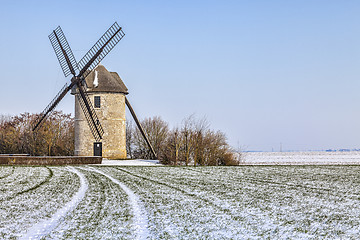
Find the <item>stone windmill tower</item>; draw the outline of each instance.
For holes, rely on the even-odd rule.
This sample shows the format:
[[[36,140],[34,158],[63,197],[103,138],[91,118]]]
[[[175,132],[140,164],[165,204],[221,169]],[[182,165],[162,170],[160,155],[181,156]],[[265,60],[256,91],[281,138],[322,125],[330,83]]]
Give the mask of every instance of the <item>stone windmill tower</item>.
[[[99,65],[85,78],[86,86],[86,91],[93,106],[97,116],[102,125],[104,132],[103,138],[101,142],[94,142],[92,132],[88,125],[85,114],[81,109],[79,98],[75,96],[75,155],[80,156],[84,156],[101,155],[106,158],[113,159],[122,159],[126,158],[126,151],[125,104],[125,97],[128,93],[128,90],[124,83],[116,72],[109,72],[103,65]],[[72,91],[72,94],[76,95],[80,92]]]

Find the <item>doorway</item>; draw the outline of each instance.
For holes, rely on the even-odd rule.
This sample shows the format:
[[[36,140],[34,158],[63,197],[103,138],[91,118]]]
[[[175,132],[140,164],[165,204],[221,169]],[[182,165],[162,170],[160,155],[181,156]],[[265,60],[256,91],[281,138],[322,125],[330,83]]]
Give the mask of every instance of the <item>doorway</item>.
[[[100,142],[94,142],[94,156],[102,156],[102,143]]]

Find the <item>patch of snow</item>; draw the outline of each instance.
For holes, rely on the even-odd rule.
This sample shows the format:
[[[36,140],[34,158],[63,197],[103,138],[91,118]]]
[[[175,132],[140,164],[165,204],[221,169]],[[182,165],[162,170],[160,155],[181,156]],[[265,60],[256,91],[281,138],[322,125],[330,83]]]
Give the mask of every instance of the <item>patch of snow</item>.
[[[128,166],[150,166],[163,165],[161,164],[160,164],[159,160],[145,160],[141,159],[129,160],[115,160],[103,159],[102,161],[102,165],[109,165]]]
[[[97,88],[99,83],[98,80],[98,73],[95,69],[95,75],[93,84],[95,88]]]
[[[80,187],[78,191],[72,198],[72,200],[66,204],[63,208],[59,209],[50,219],[45,219],[31,227],[20,239],[40,239],[47,235],[58,225],[60,220],[65,217],[68,212],[72,211],[83,199],[88,188],[88,184],[86,180],[84,175],[72,167],[68,167],[67,169],[72,172],[78,175],[80,179]]]
[[[109,175],[97,169],[91,168],[90,169],[86,169],[103,175],[104,176],[108,178],[114,183],[120,186],[128,196],[129,198],[129,205],[131,206],[134,217],[133,227],[135,228],[135,233],[137,234],[137,238],[135,239],[145,239],[149,236],[148,227],[148,222],[147,215],[143,206],[138,196],[130,189],[123,183]]]

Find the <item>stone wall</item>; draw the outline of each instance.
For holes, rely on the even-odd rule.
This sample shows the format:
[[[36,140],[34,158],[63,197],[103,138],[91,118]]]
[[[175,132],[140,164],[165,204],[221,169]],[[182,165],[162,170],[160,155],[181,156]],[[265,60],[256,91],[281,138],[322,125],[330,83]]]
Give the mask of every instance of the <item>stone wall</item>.
[[[71,165],[94,164],[101,164],[102,162],[102,158],[100,157],[74,157],[70,156],[52,157],[45,157],[23,156],[0,156],[0,164],[3,165]]]

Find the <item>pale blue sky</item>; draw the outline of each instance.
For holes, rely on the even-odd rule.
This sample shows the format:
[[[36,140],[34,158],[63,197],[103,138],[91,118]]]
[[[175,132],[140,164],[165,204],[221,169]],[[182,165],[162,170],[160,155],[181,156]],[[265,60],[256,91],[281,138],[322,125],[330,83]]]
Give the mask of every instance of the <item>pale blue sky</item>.
[[[278,150],[281,141],[285,150],[299,150],[341,148],[360,148],[360,6],[360,1],[220,1],[74,1],[0,1],[0,63],[1,69],[0,114],[18,114],[24,112],[40,112],[69,79],[65,79],[48,39],[50,32],[60,24],[78,61],[112,23],[116,20],[127,35],[102,62],[108,70],[118,72],[129,89],[129,98],[140,118],[159,115],[174,126],[184,118],[194,113],[199,117],[206,116],[211,123],[212,128],[225,131],[232,146],[241,145],[247,150]],[[68,95],[58,108],[66,112],[73,112],[73,96]]]

